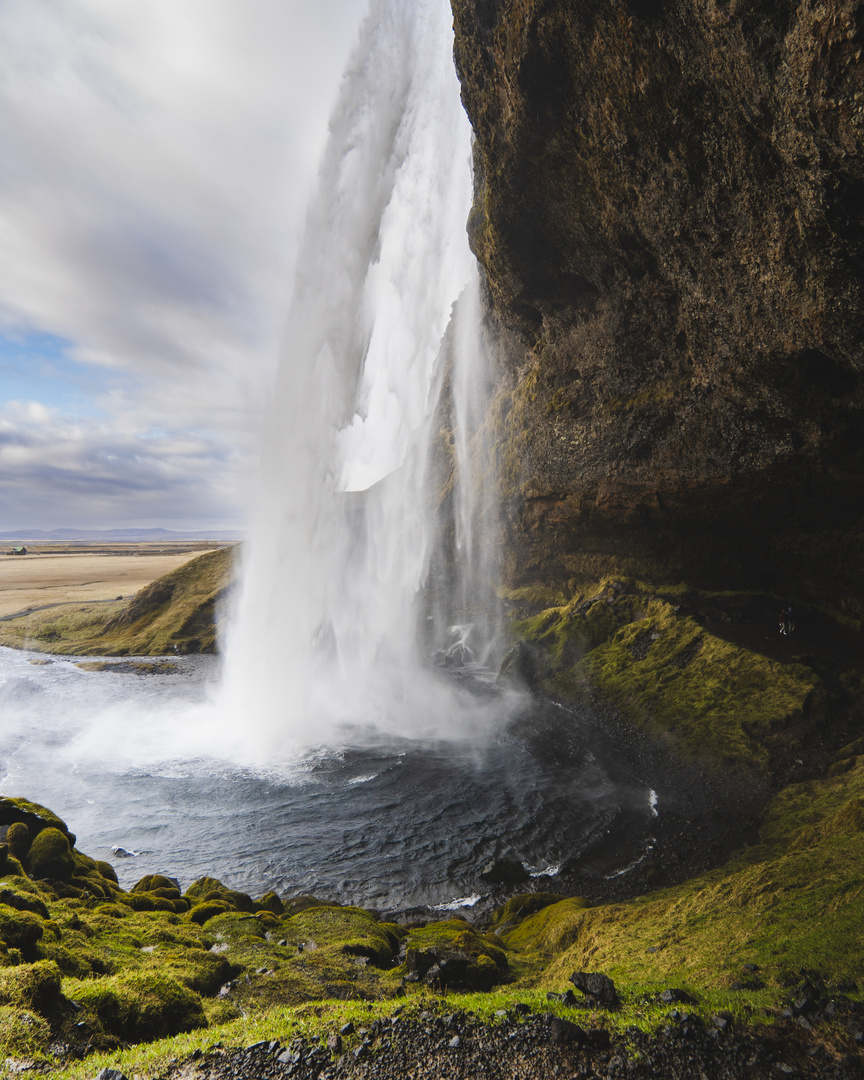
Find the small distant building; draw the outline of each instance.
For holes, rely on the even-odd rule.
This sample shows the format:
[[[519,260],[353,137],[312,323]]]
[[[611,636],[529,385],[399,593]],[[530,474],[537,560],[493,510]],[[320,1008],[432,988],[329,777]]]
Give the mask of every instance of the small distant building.
[[[9,553],[11,555],[26,555],[27,551],[26,547],[20,545],[11,547]]]

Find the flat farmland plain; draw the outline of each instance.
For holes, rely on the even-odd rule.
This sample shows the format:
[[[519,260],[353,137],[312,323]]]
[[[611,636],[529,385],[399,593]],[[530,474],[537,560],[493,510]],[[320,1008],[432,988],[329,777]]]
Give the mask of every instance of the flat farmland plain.
[[[199,555],[224,545],[209,543],[179,545],[153,544],[91,545],[84,549],[61,548],[56,545],[43,548],[27,545],[27,555],[10,555],[5,548],[0,555],[0,618],[55,605],[80,602],[87,603],[128,599],[140,589]]]

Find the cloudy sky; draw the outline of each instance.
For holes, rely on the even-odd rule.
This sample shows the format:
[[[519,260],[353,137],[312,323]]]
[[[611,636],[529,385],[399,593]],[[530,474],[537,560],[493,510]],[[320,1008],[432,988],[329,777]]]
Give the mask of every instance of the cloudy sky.
[[[366,0],[52,0],[3,0],[0,4],[0,533],[21,528],[161,526],[181,530],[238,527],[255,465],[261,406],[279,350],[294,251],[344,62],[355,39]]]

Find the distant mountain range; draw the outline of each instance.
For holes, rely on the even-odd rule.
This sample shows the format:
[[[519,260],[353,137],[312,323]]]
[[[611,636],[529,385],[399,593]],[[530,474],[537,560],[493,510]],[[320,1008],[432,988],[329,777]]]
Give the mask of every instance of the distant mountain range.
[[[193,540],[236,541],[244,538],[239,530],[223,530],[179,532],[160,528],[148,529],[110,529],[104,530],[67,528],[47,531],[38,529],[22,529],[0,533],[0,543],[17,542],[73,542],[78,541],[105,542],[189,541]]]

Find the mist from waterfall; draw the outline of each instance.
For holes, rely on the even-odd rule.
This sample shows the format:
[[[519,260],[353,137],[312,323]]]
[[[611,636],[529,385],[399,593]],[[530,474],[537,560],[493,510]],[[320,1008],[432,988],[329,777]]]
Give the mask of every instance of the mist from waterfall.
[[[473,533],[477,516],[470,484],[472,447],[467,434],[476,430],[485,384],[478,320],[478,271],[467,243],[466,224],[472,196],[471,136],[453,64],[451,17],[447,0],[407,4],[397,0],[373,0],[343,80],[300,254],[281,365],[265,424],[262,483],[243,558],[242,582],[226,648],[221,701],[228,715],[247,718],[248,734],[264,754],[331,741],[344,728],[415,737],[464,735],[468,709],[473,733],[492,721],[471,697],[431,672],[423,650],[432,641],[442,645],[442,632],[421,633],[426,616],[420,602],[437,534],[429,488],[430,447],[442,383],[447,382],[450,418],[456,423],[452,451],[460,483],[451,497],[458,583],[463,609],[472,590],[466,585],[481,541]],[[446,622],[450,607],[439,591],[435,611]],[[449,348],[441,348],[449,324]]]

